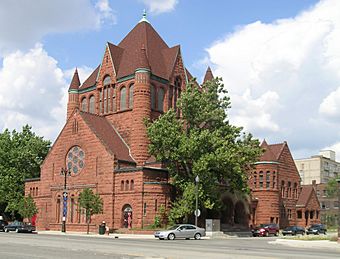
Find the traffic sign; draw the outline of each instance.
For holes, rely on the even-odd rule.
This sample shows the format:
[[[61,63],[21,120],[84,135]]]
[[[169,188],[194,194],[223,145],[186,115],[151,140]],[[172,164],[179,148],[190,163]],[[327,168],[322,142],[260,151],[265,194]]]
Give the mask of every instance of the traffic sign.
[[[198,217],[201,215],[201,211],[198,209],[194,211],[194,215]]]

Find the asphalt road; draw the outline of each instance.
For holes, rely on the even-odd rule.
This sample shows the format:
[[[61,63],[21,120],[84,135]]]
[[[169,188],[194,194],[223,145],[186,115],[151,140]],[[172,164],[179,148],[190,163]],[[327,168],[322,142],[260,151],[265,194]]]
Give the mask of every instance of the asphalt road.
[[[203,258],[207,259],[214,258],[287,258],[340,258],[340,249],[313,248],[312,242],[310,248],[297,248],[270,243],[276,238],[246,238],[191,240],[176,240],[172,241],[153,239],[127,239],[121,238],[117,239],[107,238],[75,236],[50,235],[7,233],[0,233],[0,258],[8,259],[29,258],[77,258],[81,259],[98,258],[171,258]]]

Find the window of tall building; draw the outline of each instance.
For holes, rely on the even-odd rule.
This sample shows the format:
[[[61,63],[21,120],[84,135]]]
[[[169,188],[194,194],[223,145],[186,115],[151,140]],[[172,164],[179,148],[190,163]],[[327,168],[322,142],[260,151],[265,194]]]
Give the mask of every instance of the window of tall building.
[[[266,189],[269,189],[270,187],[270,171],[267,171],[266,174]]]
[[[91,95],[89,99],[89,112],[94,114],[95,112],[95,99],[94,95]]]
[[[158,96],[157,101],[158,99],[158,104],[157,106],[159,107],[157,107],[159,111],[163,112],[164,102],[164,90],[163,88],[159,88],[158,91]]]
[[[111,77],[110,76],[106,76],[103,81],[103,85],[105,86],[111,84]]]
[[[155,92],[155,88],[152,84],[150,88],[151,102],[151,109],[155,110],[156,109],[155,105],[156,107]]]
[[[85,112],[87,112],[87,100],[85,96],[83,99],[82,97],[81,106],[81,110]]]
[[[125,110],[126,108],[126,87],[122,87],[120,91],[120,110]]]
[[[100,89],[99,94],[99,113],[102,114],[103,112],[103,108],[102,104],[103,100],[103,89]]]
[[[259,187],[262,188],[263,188],[263,173],[261,170],[259,173]]]
[[[129,88],[129,108],[133,108],[133,94],[134,84],[131,84]]]

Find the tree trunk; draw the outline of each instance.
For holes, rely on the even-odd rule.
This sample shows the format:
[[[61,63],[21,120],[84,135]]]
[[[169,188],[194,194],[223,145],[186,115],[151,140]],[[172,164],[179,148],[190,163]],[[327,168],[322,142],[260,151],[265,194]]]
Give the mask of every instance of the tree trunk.
[[[87,217],[87,234],[89,234],[89,231],[90,219],[91,218]]]

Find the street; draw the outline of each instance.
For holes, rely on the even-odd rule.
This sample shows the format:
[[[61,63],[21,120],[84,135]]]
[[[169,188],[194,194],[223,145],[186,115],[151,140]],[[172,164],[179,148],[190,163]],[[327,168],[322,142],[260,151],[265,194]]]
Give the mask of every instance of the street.
[[[153,239],[127,239],[121,238],[117,239],[94,236],[82,236],[62,235],[7,233],[0,233],[0,258],[74,258],[79,258],[83,259],[92,258],[237,258],[339,258],[340,254],[340,249],[313,248],[312,240],[309,248],[297,248],[273,243],[277,238],[241,238],[219,239],[191,240],[175,240],[173,241]]]

